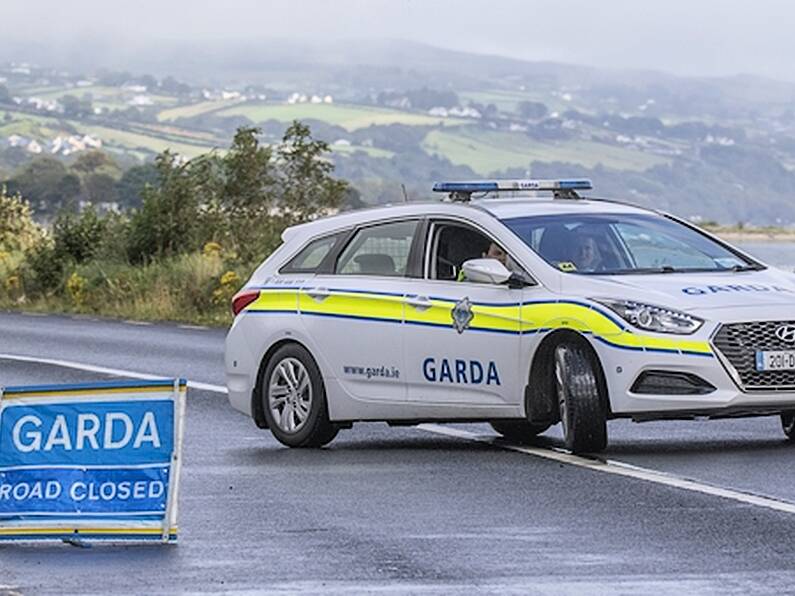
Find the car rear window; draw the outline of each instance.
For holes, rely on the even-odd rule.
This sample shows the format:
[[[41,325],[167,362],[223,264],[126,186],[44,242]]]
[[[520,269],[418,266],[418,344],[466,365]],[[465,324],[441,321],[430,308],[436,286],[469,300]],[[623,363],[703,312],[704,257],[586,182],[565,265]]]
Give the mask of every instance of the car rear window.
[[[308,244],[284,266],[280,270],[281,273],[310,273],[317,272],[318,269],[342,236],[341,233],[313,240]]]

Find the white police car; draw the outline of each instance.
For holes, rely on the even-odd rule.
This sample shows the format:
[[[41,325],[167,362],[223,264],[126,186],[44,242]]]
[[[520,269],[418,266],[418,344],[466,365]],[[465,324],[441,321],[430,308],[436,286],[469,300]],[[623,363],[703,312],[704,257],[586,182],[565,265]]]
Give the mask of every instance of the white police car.
[[[588,180],[439,183],[433,189],[450,193],[451,201],[404,204],[346,213],[287,229],[281,246],[259,267],[232,303],[236,317],[226,341],[226,369],[230,403],[289,446],[320,446],[356,421],[379,420],[401,425],[429,421],[489,421],[500,434],[521,441],[561,421],[567,447],[576,452],[601,451],[607,444],[606,421],[615,417],[641,420],[781,415],[786,435],[795,438],[795,275],[767,266],[688,223],[671,216],[616,202],[580,198],[576,191],[592,188]],[[474,193],[501,197],[469,200]]]

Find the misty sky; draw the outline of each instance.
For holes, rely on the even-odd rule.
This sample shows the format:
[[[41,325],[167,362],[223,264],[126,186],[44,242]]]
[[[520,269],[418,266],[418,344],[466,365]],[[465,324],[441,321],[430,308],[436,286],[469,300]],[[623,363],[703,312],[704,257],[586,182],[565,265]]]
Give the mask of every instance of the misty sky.
[[[533,60],[549,60],[606,67],[656,69],[684,75],[727,75],[746,72],[795,82],[795,2],[783,0],[485,0],[214,0],[1,0],[0,5],[0,37],[29,42],[32,37],[46,44],[49,36],[64,44],[85,36],[99,36],[129,44],[168,39],[173,40],[290,38],[295,39],[335,39],[384,37],[417,41],[449,48],[504,55]]]

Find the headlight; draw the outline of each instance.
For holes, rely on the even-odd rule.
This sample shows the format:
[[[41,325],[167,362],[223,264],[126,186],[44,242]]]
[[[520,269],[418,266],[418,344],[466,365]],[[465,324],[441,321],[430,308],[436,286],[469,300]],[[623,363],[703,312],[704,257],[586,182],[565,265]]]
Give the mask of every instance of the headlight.
[[[692,334],[702,326],[703,320],[686,313],[662,307],[626,300],[604,299],[593,299],[613,311],[626,321],[634,326],[643,330],[655,332],[675,334]]]

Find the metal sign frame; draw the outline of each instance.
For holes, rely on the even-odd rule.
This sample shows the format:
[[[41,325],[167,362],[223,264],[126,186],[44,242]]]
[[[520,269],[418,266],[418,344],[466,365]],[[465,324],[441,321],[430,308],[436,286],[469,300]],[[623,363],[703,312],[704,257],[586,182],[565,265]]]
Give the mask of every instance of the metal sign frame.
[[[52,482],[61,482],[69,474],[91,478],[91,473],[129,471],[136,469],[157,470],[166,480],[164,501],[160,500],[160,512],[116,510],[84,512],[80,507],[65,511],[54,506],[51,512],[43,505],[33,513],[22,508],[15,513],[12,507],[0,508],[0,541],[33,541],[60,540],[68,542],[125,542],[174,543],[177,539],[178,498],[182,463],[187,387],[186,379],[150,379],[106,381],[79,384],[0,387],[0,433],[8,429],[3,424],[3,416],[19,404],[8,405],[10,398],[23,400],[32,408],[69,410],[69,405],[81,405],[73,411],[92,412],[89,408],[117,404],[127,412],[146,411],[146,402],[158,404],[159,411],[172,414],[173,420],[171,453],[161,450],[159,459],[150,463],[125,461],[123,455],[106,462],[101,460],[102,449],[94,449],[89,456],[73,456],[76,461],[47,463],[35,458],[27,465],[16,452],[11,457],[15,459],[10,466],[0,451],[0,497],[5,475],[12,471],[27,472],[34,469],[53,473]],[[4,437],[0,434],[0,449]],[[171,402],[170,409],[163,401]],[[79,457],[88,458],[78,462]]]

